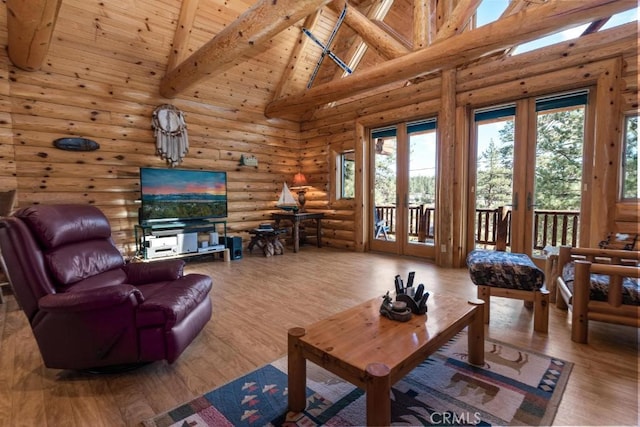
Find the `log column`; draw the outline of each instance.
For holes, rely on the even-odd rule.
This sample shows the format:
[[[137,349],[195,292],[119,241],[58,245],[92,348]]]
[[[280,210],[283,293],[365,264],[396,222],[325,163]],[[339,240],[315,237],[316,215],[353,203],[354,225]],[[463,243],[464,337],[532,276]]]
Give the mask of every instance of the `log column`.
[[[28,71],[34,71],[39,70],[47,54],[62,0],[7,0],[8,52],[10,59],[15,66]]]

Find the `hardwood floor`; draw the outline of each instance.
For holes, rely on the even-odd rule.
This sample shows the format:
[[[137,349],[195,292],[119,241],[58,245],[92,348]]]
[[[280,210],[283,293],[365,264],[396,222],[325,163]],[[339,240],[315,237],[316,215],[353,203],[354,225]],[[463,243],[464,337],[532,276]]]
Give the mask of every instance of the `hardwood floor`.
[[[476,294],[466,269],[440,269],[422,260],[371,253],[365,254],[304,246],[299,253],[293,253],[289,247],[283,256],[264,257],[256,251],[240,260],[225,263],[221,261],[189,263],[186,271],[212,275],[214,284],[211,296],[215,310],[212,319],[199,336],[174,364],[154,363],[132,372],[115,375],[91,375],[45,368],[25,317],[11,295],[0,308],[0,426],[106,426],[137,425],[143,421],[286,354],[288,328],[302,326],[394,289],[393,277],[400,273],[405,280],[409,271],[416,271],[416,284],[421,283],[432,293],[447,293],[459,296],[462,302]],[[577,344],[570,340],[570,319],[568,313],[551,306],[548,336],[533,332],[533,311],[525,308],[521,301],[496,298],[491,305],[491,323],[487,328],[487,337],[526,347],[576,363],[554,422],[558,425],[638,425],[638,329],[591,322],[589,345]]]

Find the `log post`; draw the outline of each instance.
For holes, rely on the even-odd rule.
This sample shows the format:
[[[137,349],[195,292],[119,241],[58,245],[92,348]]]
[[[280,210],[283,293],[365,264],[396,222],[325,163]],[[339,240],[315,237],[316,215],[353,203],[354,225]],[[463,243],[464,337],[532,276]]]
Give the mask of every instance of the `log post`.
[[[48,52],[53,32],[62,0],[7,0],[8,52],[8,56],[14,65],[26,71],[36,71],[40,69]]]

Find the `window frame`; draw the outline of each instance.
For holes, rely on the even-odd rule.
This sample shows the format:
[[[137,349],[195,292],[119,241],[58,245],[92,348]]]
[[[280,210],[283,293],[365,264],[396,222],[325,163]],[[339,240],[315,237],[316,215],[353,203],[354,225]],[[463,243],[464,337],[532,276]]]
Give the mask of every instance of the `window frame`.
[[[622,126],[622,139],[620,161],[620,170],[619,183],[620,190],[619,197],[622,202],[627,202],[639,201],[638,175],[638,163],[637,152],[638,148],[637,127],[637,121],[640,116],[640,112],[635,111],[624,114]],[[631,119],[635,119],[636,123],[636,162],[635,166],[636,180],[635,196],[630,196],[626,194],[627,172],[629,169],[627,161],[628,159],[627,153],[628,137],[628,125]]]

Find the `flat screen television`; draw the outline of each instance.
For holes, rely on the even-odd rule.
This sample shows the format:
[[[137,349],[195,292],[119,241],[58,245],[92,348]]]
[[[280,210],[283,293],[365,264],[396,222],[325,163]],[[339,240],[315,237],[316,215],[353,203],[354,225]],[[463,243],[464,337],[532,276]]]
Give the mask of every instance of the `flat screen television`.
[[[199,170],[151,168],[140,168],[140,182],[142,203],[139,220],[141,224],[146,225],[157,223],[183,221],[191,221],[212,218],[227,218],[227,187],[226,172]]]

